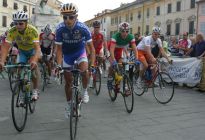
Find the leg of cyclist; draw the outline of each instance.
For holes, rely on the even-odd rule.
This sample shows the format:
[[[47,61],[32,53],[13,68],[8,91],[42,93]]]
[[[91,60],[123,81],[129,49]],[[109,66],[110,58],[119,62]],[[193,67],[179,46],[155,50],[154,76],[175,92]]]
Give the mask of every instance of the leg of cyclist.
[[[140,66],[140,68],[138,81],[139,84],[142,80],[144,76],[144,74],[146,70],[148,67],[148,65],[145,55],[146,52],[139,50],[138,51],[138,58],[141,63]]]
[[[79,68],[80,69],[82,73],[81,72],[82,77],[82,81],[83,89],[82,94],[83,92],[83,101],[84,103],[88,103],[89,101],[89,97],[87,89],[88,85],[89,76],[88,67],[88,60],[86,55],[86,51],[85,53],[81,55],[77,62],[78,62]]]

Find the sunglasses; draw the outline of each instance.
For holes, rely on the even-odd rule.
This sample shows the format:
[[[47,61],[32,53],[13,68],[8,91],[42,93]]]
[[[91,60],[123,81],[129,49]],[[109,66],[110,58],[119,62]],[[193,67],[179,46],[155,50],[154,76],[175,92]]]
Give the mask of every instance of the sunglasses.
[[[125,32],[128,33],[130,32],[127,30],[123,30],[120,32],[125,33]]]
[[[72,20],[77,16],[74,15],[64,15],[63,18],[65,20],[69,19]]]
[[[14,25],[19,25],[21,26],[25,23],[23,22],[15,22]]]

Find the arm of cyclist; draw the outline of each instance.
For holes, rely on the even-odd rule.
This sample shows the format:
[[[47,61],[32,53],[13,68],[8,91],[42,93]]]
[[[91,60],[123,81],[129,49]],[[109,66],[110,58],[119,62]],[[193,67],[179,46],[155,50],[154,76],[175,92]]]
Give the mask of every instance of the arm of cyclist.
[[[41,49],[38,42],[34,42],[34,46],[35,52],[34,56],[31,57],[29,61],[29,62],[31,65],[31,69],[35,68],[37,66],[37,62],[38,62],[41,56]]]
[[[87,42],[88,47],[90,50],[90,56],[91,62],[91,66],[94,66],[95,60],[95,49],[93,45],[92,40],[91,42]]]
[[[160,52],[164,58],[166,58],[170,65],[171,63],[172,65],[172,60],[170,59],[169,58],[162,47],[160,47],[159,46]]]
[[[8,54],[11,47],[11,44],[7,43],[9,42],[5,42],[2,44],[1,51],[1,57],[0,66],[0,70],[2,70],[5,62]]]

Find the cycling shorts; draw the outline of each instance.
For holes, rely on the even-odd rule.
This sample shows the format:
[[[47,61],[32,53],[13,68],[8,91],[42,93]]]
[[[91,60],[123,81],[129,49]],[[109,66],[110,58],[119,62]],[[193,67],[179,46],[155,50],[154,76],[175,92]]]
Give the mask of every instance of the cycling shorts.
[[[27,51],[19,49],[18,63],[27,63],[30,58],[35,55],[35,49],[32,49]]]
[[[77,61],[77,64],[80,64],[82,62],[88,62],[86,51],[85,51],[80,55],[79,56],[73,55],[64,55],[63,58],[63,66],[64,68],[68,68],[73,66],[75,61]]]

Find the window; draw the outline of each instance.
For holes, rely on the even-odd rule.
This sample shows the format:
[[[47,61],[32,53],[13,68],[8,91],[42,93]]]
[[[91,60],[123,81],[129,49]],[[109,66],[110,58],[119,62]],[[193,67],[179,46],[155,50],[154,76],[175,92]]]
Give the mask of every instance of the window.
[[[23,11],[27,12],[27,6],[25,5],[24,4]]]
[[[7,7],[8,6],[7,1],[8,0],[3,0],[3,7]]]
[[[151,9],[147,8],[147,18],[149,18],[150,14],[150,10]]]
[[[179,35],[180,31],[180,23],[176,23],[175,31],[175,35]]]
[[[115,24],[118,24],[118,17],[115,17]]]
[[[119,23],[121,23],[121,16],[119,16]]]
[[[129,16],[130,15],[126,14],[126,20],[124,21],[129,22]]]
[[[111,21],[111,25],[115,24],[114,23],[114,18],[112,18]]]
[[[13,9],[17,10],[18,8],[18,4],[16,3],[14,3]]]
[[[167,33],[165,34],[170,35],[171,35],[171,24],[168,24],[167,27]]]
[[[178,1],[177,4],[176,11],[181,11],[181,1]]]
[[[130,28],[129,31],[130,34],[132,34],[132,28]]]
[[[194,21],[190,21],[189,24],[189,34],[194,34]]]
[[[191,8],[195,8],[195,0],[191,0],[190,7]]]
[[[205,35],[205,22],[201,22],[200,24],[200,28],[201,32]]]
[[[140,33],[141,29],[139,25],[138,28],[138,33]]]
[[[130,16],[130,21],[133,21],[133,13],[131,13]]]
[[[106,18],[104,18],[104,24],[106,22]]]
[[[146,25],[146,35],[150,34],[149,33],[149,25]]]
[[[2,16],[2,25],[3,27],[7,27],[7,17],[6,16]]]
[[[142,18],[141,17],[141,11],[138,11],[138,19]]]
[[[35,8],[32,8],[32,14],[35,14]]]
[[[158,6],[156,11],[156,15],[160,15],[160,6]]]
[[[169,4],[168,5],[167,13],[171,13],[172,11],[172,7],[171,3]]]
[[[201,7],[201,13],[199,14],[204,15],[205,15],[205,4],[202,4]]]

